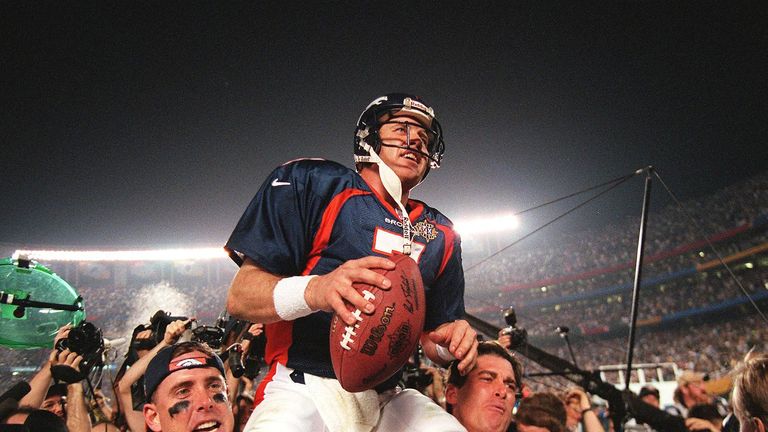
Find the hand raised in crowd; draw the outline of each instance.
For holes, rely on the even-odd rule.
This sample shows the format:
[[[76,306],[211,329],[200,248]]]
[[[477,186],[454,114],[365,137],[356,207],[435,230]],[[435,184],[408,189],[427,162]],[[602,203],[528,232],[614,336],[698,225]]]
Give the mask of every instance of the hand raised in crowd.
[[[243,358],[248,353],[250,346],[251,340],[256,337],[260,336],[264,331],[264,324],[259,323],[255,323],[250,325],[247,331],[249,335],[245,335],[241,343],[243,354]]]
[[[505,332],[505,329],[501,329],[500,331],[499,329],[498,335],[497,342],[502,346],[507,349],[510,349],[511,345],[511,336],[509,333]]]
[[[435,345],[441,346],[447,348],[448,352],[459,361],[458,368],[459,372],[463,375],[470,371],[476,365],[477,355],[477,348],[478,344],[476,331],[464,320],[456,320],[456,321],[445,323],[441,325],[436,329],[430,332],[426,333],[428,340]],[[443,355],[437,354],[437,356],[445,360]],[[425,338],[422,338],[422,345],[426,342]],[[436,360],[433,356],[429,356],[434,360]]]
[[[51,366],[68,366],[75,370],[79,372],[80,371],[79,366],[83,359],[83,357],[77,353],[68,349],[60,351],[54,349],[49,356],[49,361]]]
[[[320,310],[336,313],[347,325],[353,325],[356,321],[355,316],[347,309],[347,303],[358,309],[367,313],[373,312],[374,308],[373,304],[364,299],[352,285],[357,282],[369,284],[385,290],[391,288],[391,281],[372,269],[378,268],[390,270],[395,268],[395,263],[385,258],[372,256],[348,261],[327,274],[315,277],[310,280],[305,291],[305,301],[313,311]]]
[[[189,318],[185,320],[176,320],[169,323],[166,328],[164,336],[163,341],[166,345],[172,345],[176,343],[182,335],[190,326],[192,322],[196,320],[196,318]]]
[[[68,323],[58,329],[57,333],[54,337],[53,346],[54,349],[60,340],[65,339],[68,337],[69,333],[72,328],[72,323]]]
[[[566,392],[565,396],[565,400],[568,401],[576,398],[579,402],[579,407],[580,411],[586,410],[591,408],[591,401],[589,397],[585,391],[580,387],[570,387]]]
[[[264,330],[264,324],[258,323],[254,323],[249,327],[248,331],[252,336],[256,337],[262,334]]]

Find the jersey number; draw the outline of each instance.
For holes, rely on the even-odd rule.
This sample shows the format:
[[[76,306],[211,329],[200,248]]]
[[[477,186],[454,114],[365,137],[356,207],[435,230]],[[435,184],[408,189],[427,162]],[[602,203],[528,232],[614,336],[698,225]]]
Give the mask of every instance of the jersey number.
[[[373,251],[387,255],[391,255],[395,252],[399,252],[402,253],[404,241],[403,236],[400,234],[385,230],[379,227],[377,227],[374,233],[373,246]],[[412,242],[412,249],[410,257],[416,262],[418,263],[421,255],[425,248],[425,244],[416,242]]]

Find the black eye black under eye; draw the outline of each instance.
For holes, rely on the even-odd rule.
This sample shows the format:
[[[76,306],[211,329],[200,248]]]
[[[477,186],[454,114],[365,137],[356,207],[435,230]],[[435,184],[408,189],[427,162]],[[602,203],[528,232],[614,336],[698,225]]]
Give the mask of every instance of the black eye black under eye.
[[[190,401],[180,401],[169,408],[168,411],[169,415],[172,417],[184,410],[188,409],[190,405]]]

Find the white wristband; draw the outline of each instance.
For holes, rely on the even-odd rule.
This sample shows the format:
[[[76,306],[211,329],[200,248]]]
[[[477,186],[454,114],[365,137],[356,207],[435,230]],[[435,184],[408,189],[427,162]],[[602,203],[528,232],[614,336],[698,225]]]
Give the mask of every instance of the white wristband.
[[[446,361],[451,361],[456,360],[456,357],[452,354],[451,354],[449,350],[441,345],[437,344],[436,345],[436,352],[438,356],[442,359]]]
[[[317,276],[314,275],[310,276],[299,276],[284,278],[277,282],[273,292],[273,301],[277,315],[284,321],[290,321],[311,314],[312,311],[306,302],[304,296],[305,291],[310,279]]]

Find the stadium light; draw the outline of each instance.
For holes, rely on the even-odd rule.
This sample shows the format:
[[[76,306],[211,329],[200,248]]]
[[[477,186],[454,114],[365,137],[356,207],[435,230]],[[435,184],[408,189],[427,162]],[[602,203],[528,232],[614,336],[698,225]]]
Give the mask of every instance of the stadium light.
[[[14,260],[22,256],[38,261],[78,261],[82,262],[89,261],[162,261],[195,260],[227,258],[226,250],[220,248],[191,248],[144,250],[114,250],[110,251],[88,250],[84,251],[66,250],[16,250],[13,255]]]
[[[519,218],[513,214],[505,214],[496,216],[477,218],[462,220],[457,220],[454,224],[454,229],[462,236],[468,236],[482,234],[494,233],[513,230],[519,228]]]

